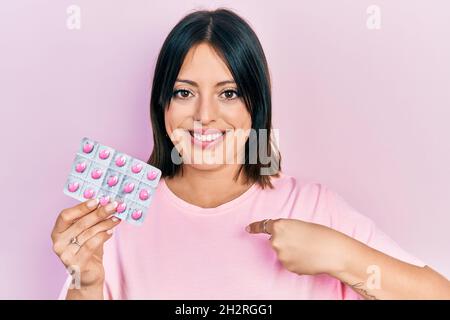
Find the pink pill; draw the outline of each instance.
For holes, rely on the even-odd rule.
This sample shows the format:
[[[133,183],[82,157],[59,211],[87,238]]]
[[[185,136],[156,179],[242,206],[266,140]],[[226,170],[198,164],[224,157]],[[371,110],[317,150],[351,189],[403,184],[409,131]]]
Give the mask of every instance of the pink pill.
[[[136,164],[134,164],[131,169],[133,173],[139,173],[142,169],[143,165],[142,167],[142,164],[138,163]]]
[[[126,157],[122,155],[122,156],[117,157],[115,162],[117,166],[121,167],[125,165],[126,161]]]
[[[79,183],[77,182],[72,182],[74,183],[69,183],[68,188],[68,189],[70,192],[74,192],[78,190],[79,186]]]
[[[102,175],[102,170],[100,169],[94,169],[91,174],[91,177],[94,179],[99,179]]]
[[[102,206],[104,206],[108,204],[110,200],[110,197],[108,196],[104,196],[102,197],[101,197],[99,201]]]
[[[104,150],[101,150],[99,154],[99,158],[104,160],[108,158],[110,154],[110,151],[106,149],[102,149]]]
[[[77,163],[75,168],[76,172],[80,173],[84,172],[84,171],[86,168],[86,162],[82,161],[84,162],[81,162]]]
[[[125,193],[129,193],[133,191],[135,186],[135,184],[131,182],[132,183],[128,183],[124,186],[123,190]]]
[[[142,216],[142,210],[134,210],[131,215],[132,219],[137,220],[139,220]]]
[[[110,176],[107,181],[108,186],[112,187],[116,185],[118,181],[118,177],[116,176]]]
[[[144,201],[148,199],[149,198],[149,194],[147,190],[146,189],[142,189],[139,193],[139,198]]]
[[[83,151],[84,153],[88,153],[92,152],[92,151],[94,147],[94,145],[92,143],[86,142],[83,147]]]
[[[83,194],[84,198],[89,199],[90,199],[95,195],[95,191],[92,189],[86,189]]]
[[[153,180],[157,177],[158,173],[157,171],[152,171],[154,170],[150,171],[147,173],[147,177],[149,180]]]
[[[126,210],[126,206],[127,207],[125,202],[122,202],[118,204],[116,208],[116,210],[118,213],[122,213]]]

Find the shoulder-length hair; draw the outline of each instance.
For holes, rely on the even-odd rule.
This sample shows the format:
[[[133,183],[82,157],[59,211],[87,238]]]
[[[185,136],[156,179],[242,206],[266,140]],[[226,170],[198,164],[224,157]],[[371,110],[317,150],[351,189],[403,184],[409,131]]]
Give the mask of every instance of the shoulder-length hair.
[[[271,163],[262,163],[259,155],[259,151],[261,147],[259,134],[256,135],[257,161],[249,161],[249,138],[246,142],[244,162],[234,178],[235,180],[243,170],[245,180],[259,184],[263,188],[267,186],[273,188],[270,180],[271,176],[279,176],[281,156],[271,137],[271,88],[270,77],[266,58],[261,45],[255,33],[247,22],[231,10],[220,8],[214,11],[200,10],[189,14],[176,24],[165,40],[159,54],[155,68],[150,103],[150,112],[153,131],[154,148],[149,159],[148,163],[161,169],[163,177],[174,177],[182,167],[182,164],[175,164],[171,158],[171,152],[174,146],[166,132],[164,118],[164,111],[169,105],[173,95],[173,88],[184,59],[190,48],[202,42],[208,43],[219,55],[227,65],[236,83],[238,91],[243,99],[252,121],[252,128],[257,132],[264,128],[267,135],[263,146],[270,161],[276,161],[275,166]],[[261,174],[261,169],[275,168],[267,174]]]

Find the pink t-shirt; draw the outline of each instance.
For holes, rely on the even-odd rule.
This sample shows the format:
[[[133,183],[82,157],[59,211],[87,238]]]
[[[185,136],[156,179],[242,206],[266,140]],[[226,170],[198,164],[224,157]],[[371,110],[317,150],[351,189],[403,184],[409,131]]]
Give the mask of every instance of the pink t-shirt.
[[[266,234],[249,234],[244,230],[247,224],[267,218],[292,218],[324,225],[344,233],[370,246],[396,258],[415,265],[424,266],[422,262],[404,251],[392,240],[377,228],[371,220],[357,212],[336,193],[323,184],[314,182],[302,182],[282,173],[280,178],[273,179],[274,189],[261,189],[256,183],[238,198],[214,208],[202,208],[186,202],[174,195],[161,178],[145,222],[140,228],[122,222],[116,229],[113,237],[104,246],[104,264],[106,276],[104,291],[106,299],[361,299],[359,295],[338,280],[325,274],[316,276],[298,275],[285,269],[279,261]],[[59,295],[64,299],[70,278]]]

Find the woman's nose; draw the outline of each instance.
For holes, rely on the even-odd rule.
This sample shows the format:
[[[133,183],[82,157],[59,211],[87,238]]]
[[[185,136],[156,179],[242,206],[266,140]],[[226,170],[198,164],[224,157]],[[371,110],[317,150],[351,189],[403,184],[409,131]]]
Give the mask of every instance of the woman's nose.
[[[212,121],[212,120],[216,120],[218,107],[216,101],[212,98],[203,97],[199,99],[199,100],[195,110],[195,116],[194,114],[195,119],[201,122],[202,123],[208,123]]]

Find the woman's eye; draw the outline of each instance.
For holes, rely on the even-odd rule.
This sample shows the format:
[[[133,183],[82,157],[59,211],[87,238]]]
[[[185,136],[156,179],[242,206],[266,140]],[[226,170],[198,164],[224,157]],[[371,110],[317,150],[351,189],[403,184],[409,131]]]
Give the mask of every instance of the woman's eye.
[[[190,95],[194,96],[193,95],[189,90],[183,89],[178,89],[173,92],[173,96],[177,98],[183,99],[187,99],[191,96]],[[227,100],[232,100],[238,97],[239,95],[237,91],[235,90],[233,90],[229,89],[231,90],[226,90],[222,92],[220,96]]]
[[[223,95],[225,99],[230,100],[234,99],[238,97],[238,92],[234,90],[227,90],[222,93],[222,95]]]
[[[178,90],[176,90],[173,92],[173,96],[178,97],[182,99],[187,99],[191,93],[190,91],[182,89]]]

